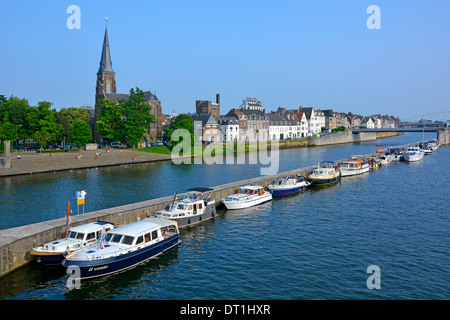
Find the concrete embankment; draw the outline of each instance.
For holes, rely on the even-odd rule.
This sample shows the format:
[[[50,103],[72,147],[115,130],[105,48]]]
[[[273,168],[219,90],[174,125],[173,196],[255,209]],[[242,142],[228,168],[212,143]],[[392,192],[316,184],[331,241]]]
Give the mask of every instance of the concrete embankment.
[[[43,244],[60,238],[65,234],[66,222],[66,218],[62,218],[4,230],[0,230],[0,277],[9,273],[25,265],[31,261],[32,257],[29,252],[33,248],[34,244]],[[72,225],[74,226],[99,220],[112,222],[118,224],[125,224],[138,221],[138,217],[142,218],[164,208],[169,202],[173,200],[173,196],[169,196],[160,198],[102,210],[72,216]],[[221,204],[220,200],[236,192],[239,186],[249,185],[253,184],[265,187],[277,179],[294,172],[307,176],[316,167],[307,167],[266,176],[230,183],[213,187],[212,196],[215,200],[218,206]]]

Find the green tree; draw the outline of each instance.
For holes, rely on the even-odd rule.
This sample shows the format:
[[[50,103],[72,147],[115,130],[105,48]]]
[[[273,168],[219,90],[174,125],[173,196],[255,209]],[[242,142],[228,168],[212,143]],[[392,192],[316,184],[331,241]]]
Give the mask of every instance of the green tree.
[[[98,102],[96,106],[100,109],[97,122],[97,130],[101,136],[109,141],[121,141],[122,117],[120,107],[116,102],[111,101],[107,99],[105,99]]]
[[[180,114],[168,125],[165,131],[166,131],[167,140],[171,141],[173,132],[178,129],[183,129],[188,130],[191,136],[191,147],[194,143],[194,125],[193,120],[191,116],[187,114]],[[180,142],[181,141],[172,141],[174,146]]]
[[[41,101],[36,108],[37,123],[38,127],[36,132],[32,136],[34,140],[40,144],[41,148],[48,144],[50,142],[54,142],[62,130],[62,126],[56,122],[56,118],[55,111],[50,109],[52,103],[45,101]]]
[[[78,146],[86,145],[86,143],[90,142],[92,139],[92,132],[90,127],[88,123],[79,120],[75,120],[71,126],[70,139],[69,141],[74,144]]]
[[[60,139],[66,138],[69,142],[73,123],[76,121],[80,121],[89,124],[89,114],[87,110],[82,108],[68,107],[70,108],[63,108],[59,110],[56,114],[57,123],[61,125],[63,129],[62,130]]]
[[[97,104],[100,110],[97,122],[97,128],[100,135],[104,138],[110,141],[120,141],[135,144],[139,142],[155,120],[154,116],[150,114],[151,108],[144,100],[145,93],[138,88],[135,90],[131,88],[129,97],[118,102],[113,102],[107,99],[102,100]]]
[[[131,88],[129,98],[120,102],[123,120],[123,129],[122,131],[123,135],[122,140],[135,145],[142,139],[148,129],[150,128],[151,124],[156,122],[154,116],[150,114],[151,106],[146,103],[144,97],[145,93],[138,88],[135,90]]]
[[[17,140],[19,139],[18,128],[19,127],[15,125],[10,122],[9,118],[9,114],[6,112],[4,115],[3,121],[1,122],[0,123],[0,139],[3,143],[4,140],[9,140],[13,143]]]

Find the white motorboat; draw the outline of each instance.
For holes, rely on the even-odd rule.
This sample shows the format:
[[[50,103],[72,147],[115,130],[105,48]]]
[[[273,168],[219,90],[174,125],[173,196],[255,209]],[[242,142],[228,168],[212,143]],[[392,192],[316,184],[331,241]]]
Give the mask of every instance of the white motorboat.
[[[239,209],[246,208],[263,203],[264,202],[272,200],[272,195],[270,192],[266,191],[260,186],[245,186],[243,187],[239,187],[238,192],[223,199],[222,200],[223,204],[225,205],[227,209]]]
[[[215,200],[210,195],[206,194],[214,189],[206,188],[193,188],[188,190],[189,192],[181,199],[176,200],[176,195],[174,196],[174,200],[165,207],[165,209],[156,212],[156,217],[160,217],[171,220],[177,221],[178,227],[182,227],[207,220],[216,216],[216,211]]]
[[[64,256],[68,251],[73,252],[96,245],[98,242],[102,231],[108,231],[114,229],[116,225],[108,222],[99,221],[69,228],[66,233],[66,237],[45,244],[41,246],[34,247],[31,251],[30,254],[36,258],[36,261],[45,264],[59,264],[64,260]]]
[[[368,172],[370,171],[370,168],[368,160],[363,158],[354,156],[347,160],[341,161],[340,166],[341,176],[347,176],[356,175]]]
[[[432,151],[436,151],[440,146],[440,144],[438,140],[436,139],[432,139],[427,142],[427,146],[431,148]]]
[[[414,162],[419,161],[423,159],[424,155],[423,151],[417,146],[411,146],[407,148],[407,150],[404,155],[404,160],[408,162]]]
[[[391,163],[392,159],[391,155],[389,154],[384,154],[380,156],[381,164],[383,165],[387,165]]]

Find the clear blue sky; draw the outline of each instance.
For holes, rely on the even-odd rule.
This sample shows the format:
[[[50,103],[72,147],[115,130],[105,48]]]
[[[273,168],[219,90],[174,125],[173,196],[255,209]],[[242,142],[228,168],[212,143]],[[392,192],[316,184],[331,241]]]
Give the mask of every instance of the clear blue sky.
[[[244,0],[200,1],[196,0],[96,1],[65,0],[47,1],[2,0],[0,15],[1,44],[0,57],[0,94],[28,99],[32,106],[43,100],[52,101],[56,109],[94,103],[96,78],[107,16],[112,61],[119,93],[126,93],[133,87],[155,91],[162,103],[163,113],[195,112],[195,99],[214,100],[216,93],[221,93],[221,114],[239,105],[245,97],[258,97],[269,112],[279,107],[296,108],[300,105],[368,115],[373,113],[390,114],[406,119],[423,114],[450,111],[450,0],[417,1],[413,0],[284,1]],[[370,30],[366,27],[367,7],[374,4],[381,8],[381,30]],[[73,4],[81,9],[81,30],[70,30],[66,27],[67,7]],[[450,119],[450,113],[425,116],[430,119]]]

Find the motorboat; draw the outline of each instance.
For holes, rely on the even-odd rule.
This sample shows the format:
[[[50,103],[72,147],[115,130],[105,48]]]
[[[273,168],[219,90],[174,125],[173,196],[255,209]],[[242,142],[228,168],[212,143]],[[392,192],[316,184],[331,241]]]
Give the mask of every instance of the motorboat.
[[[312,184],[313,185],[320,185],[322,186],[331,184],[336,182],[340,180],[341,176],[341,172],[336,162],[330,161],[323,161],[319,163],[317,169],[314,169],[308,177]]]
[[[216,216],[216,204],[214,199],[207,193],[214,189],[208,188],[192,188],[180,199],[176,199],[176,193],[174,196],[174,200],[170,203],[162,210],[156,212],[155,216],[176,221],[179,228],[187,226],[210,219]]]
[[[404,155],[404,160],[410,162],[414,162],[419,161],[423,159],[424,155],[423,151],[417,146],[411,146],[409,147],[408,147]]]
[[[250,186],[239,187],[237,193],[228,196],[222,200],[223,204],[225,205],[227,209],[239,209],[246,208],[263,203],[264,202],[272,200],[272,194],[269,192],[264,190],[264,188],[260,186],[254,186],[252,185]]]
[[[389,154],[382,154],[379,158],[381,162],[381,165],[387,165],[391,163],[392,159],[391,155]]]
[[[272,184],[267,186],[273,197],[274,196],[281,196],[294,194],[306,189],[310,184],[310,182],[306,180],[304,176],[297,174],[292,174],[277,180]]]
[[[389,150],[391,151],[390,152],[391,158],[393,162],[403,161],[404,160],[403,158],[404,154],[403,149],[399,148],[393,148]]]
[[[424,154],[425,155],[431,155],[433,151],[431,146],[430,146],[426,143],[422,143],[424,144],[419,145],[420,148]]]
[[[370,171],[369,163],[367,159],[362,157],[356,156],[351,156],[350,159],[342,161],[339,166],[341,172],[341,176],[348,176],[362,174]]]
[[[118,272],[130,268],[146,261],[176,246],[181,243],[177,223],[176,221],[160,218],[149,217],[136,222],[124,225],[109,231],[103,234],[101,240],[97,246],[87,248],[67,254],[61,265],[76,271],[71,275],[72,279],[84,279],[102,276]]]
[[[30,254],[35,257],[36,261],[45,264],[60,264],[64,259],[64,255],[68,252],[75,252],[82,249],[94,246],[98,243],[102,231],[108,231],[113,229],[116,227],[113,223],[101,221],[95,222],[72,227],[67,229],[66,237],[35,247],[30,252]]]
[[[440,144],[438,140],[436,139],[432,139],[427,142],[427,146],[431,148],[432,151],[436,151],[440,146]]]

